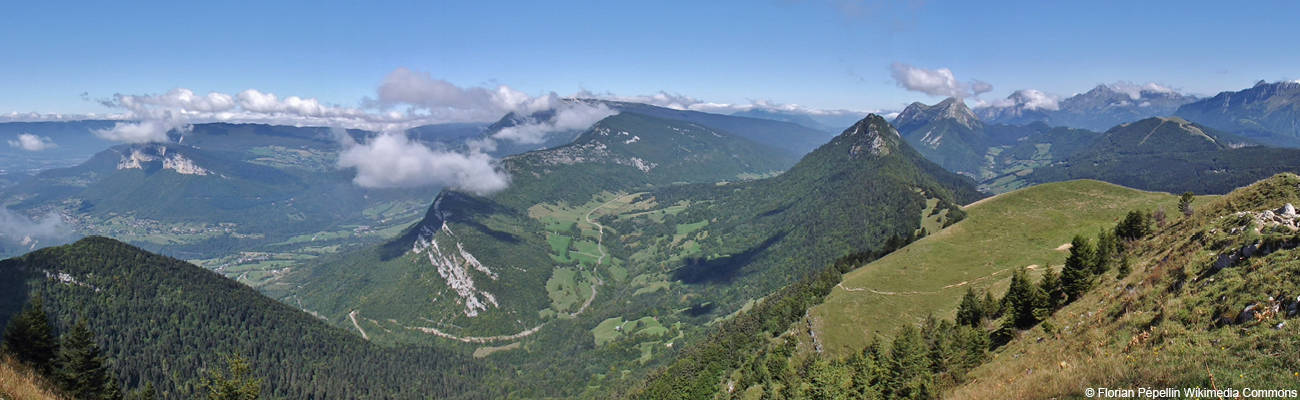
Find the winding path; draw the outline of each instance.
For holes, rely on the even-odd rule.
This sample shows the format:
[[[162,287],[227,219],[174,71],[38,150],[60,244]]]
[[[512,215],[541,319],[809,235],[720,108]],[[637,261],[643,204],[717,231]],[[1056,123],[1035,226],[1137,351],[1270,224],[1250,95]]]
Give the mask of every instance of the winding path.
[[[635,195],[636,193],[620,196],[599,205],[593,208],[586,213],[584,217],[585,222],[598,228],[597,244],[597,248],[601,253],[597,259],[592,276],[595,281],[591,284],[592,292],[588,299],[582,304],[578,310],[567,315],[575,318],[587,309],[597,296],[597,287],[603,285],[603,281],[595,269],[603,264],[603,259],[609,255],[603,245],[603,232],[604,226],[590,218],[599,209],[627,197]]]

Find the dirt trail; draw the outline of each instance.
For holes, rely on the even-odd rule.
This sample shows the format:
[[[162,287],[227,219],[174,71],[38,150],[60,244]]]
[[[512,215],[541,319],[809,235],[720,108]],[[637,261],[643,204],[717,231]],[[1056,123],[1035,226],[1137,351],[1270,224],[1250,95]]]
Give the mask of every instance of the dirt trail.
[[[369,340],[367,333],[362,328],[359,324],[356,317],[358,314],[358,310],[352,310],[348,315],[351,321],[351,322],[365,340]]]

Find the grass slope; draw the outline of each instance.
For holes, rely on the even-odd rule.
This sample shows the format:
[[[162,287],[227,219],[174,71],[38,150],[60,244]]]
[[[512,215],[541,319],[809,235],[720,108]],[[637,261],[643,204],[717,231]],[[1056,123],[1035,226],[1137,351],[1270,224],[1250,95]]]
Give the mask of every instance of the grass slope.
[[[27,367],[21,364],[6,354],[0,354],[0,399],[9,400],[58,400],[67,398],[57,394],[52,388],[53,385]]]
[[[822,304],[810,310],[816,336],[828,352],[843,355],[861,350],[877,335],[892,336],[901,326],[918,324],[927,314],[938,313],[940,318],[949,318],[968,286],[980,289],[994,288],[994,294],[1004,291],[1013,269],[1031,265],[1060,267],[1068,253],[1058,248],[1080,232],[1091,233],[1112,225],[1130,210],[1164,207],[1171,212],[1176,212],[1177,197],[1163,193],[1144,192],[1098,181],[1082,180],[1040,185],[986,199],[966,207],[968,218],[848,274]]]
[[[969,383],[944,395],[949,398],[1082,398],[1085,388],[1171,387],[1296,389],[1300,384],[1300,326],[1294,319],[1293,307],[1300,281],[1300,251],[1292,248],[1300,239],[1289,229],[1265,229],[1259,234],[1237,213],[1276,209],[1287,203],[1300,203],[1300,175],[1281,174],[1233,192],[1199,207],[1191,218],[1177,218],[1133,246],[1133,273],[1120,279],[1112,272],[1101,276],[1095,288],[1084,297],[1059,311],[1048,322],[1057,329],[1049,335],[1040,325],[1009,344],[988,363],[972,371]],[[1274,252],[1250,257],[1218,270],[1212,267],[1221,254],[1231,254],[1246,245],[1270,240],[1281,248]],[[1262,311],[1240,323],[1243,310],[1252,304]],[[1280,305],[1277,313],[1268,312],[1273,304]],[[1243,397],[1259,397],[1242,392]]]

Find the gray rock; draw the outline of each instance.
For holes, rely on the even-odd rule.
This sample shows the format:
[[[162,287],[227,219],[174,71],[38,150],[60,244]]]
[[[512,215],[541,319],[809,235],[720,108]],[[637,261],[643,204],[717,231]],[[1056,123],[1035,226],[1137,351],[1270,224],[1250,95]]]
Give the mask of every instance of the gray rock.
[[[1249,322],[1254,320],[1257,313],[1255,310],[1257,305],[1251,304],[1243,309],[1243,311],[1239,315],[1237,319],[1238,324]]]
[[[1278,210],[1278,214],[1282,215],[1282,216],[1294,218],[1296,215],[1296,210],[1294,206],[1290,203],[1286,203],[1282,208]]]

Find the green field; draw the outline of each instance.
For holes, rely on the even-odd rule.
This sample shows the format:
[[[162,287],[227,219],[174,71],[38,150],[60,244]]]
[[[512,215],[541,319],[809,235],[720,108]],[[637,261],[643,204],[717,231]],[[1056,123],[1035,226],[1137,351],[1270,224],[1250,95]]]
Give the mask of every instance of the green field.
[[[661,337],[669,333],[669,329],[662,325],[655,317],[645,317],[635,320],[626,321],[621,317],[614,317],[603,321],[591,330],[596,345],[601,346],[621,337],[626,336],[638,336]]]
[[[930,235],[879,260],[848,273],[822,304],[809,311],[816,336],[827,352],[843,356],[864,347],[877,335],[892,336],[902,325],[919,323],[929,314],[950,320],[967,287],[982,290],[991,288],[997,296],[1004,290],[1014,268],[1029,267],[1036,277],[1045,265],[1059,268],[1068,253],[1061,247],[1077,234],[1094,235],[1105,227],[1111,227],[1128,211],[1136,209],[1153,210],[1162,205],[1168,213],[1177,213],[1177,196],[1163,193],[1145,192],[1101,182],[1085,180],[1045,184],[989,198],[966,207],[968,217],[955,225]]]
[[[585,271],[580,272],[573,268],[562,267],[554,269],[551,277],[546,284],[546,288],[554,310],[560,312],[574,312],[591,293],[591,289],[589,273]]]

